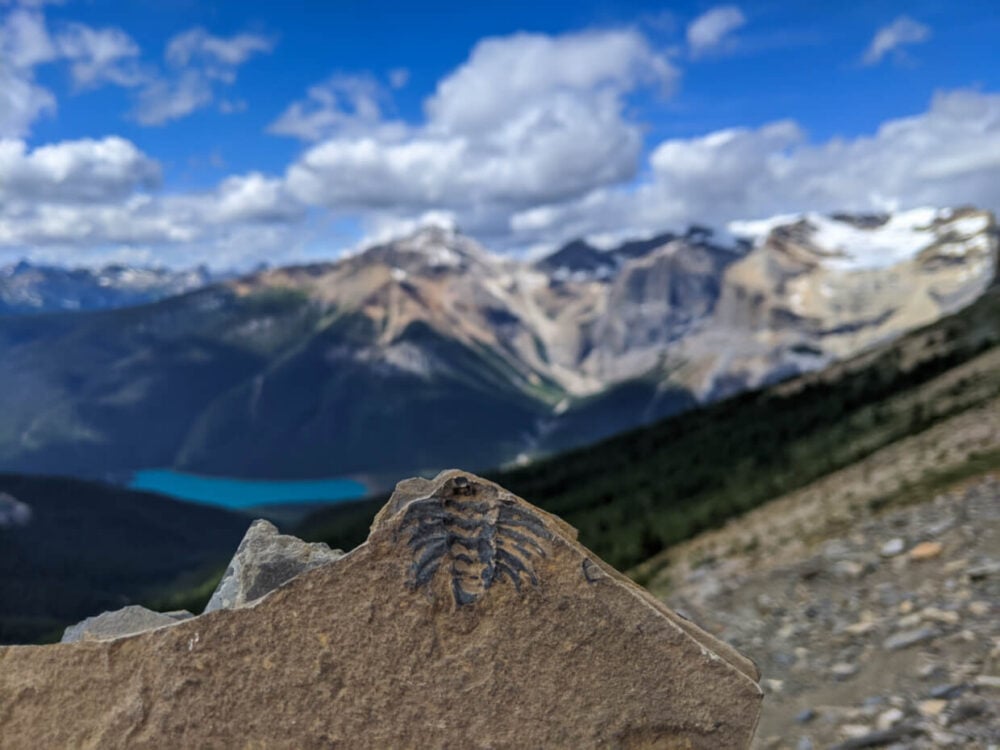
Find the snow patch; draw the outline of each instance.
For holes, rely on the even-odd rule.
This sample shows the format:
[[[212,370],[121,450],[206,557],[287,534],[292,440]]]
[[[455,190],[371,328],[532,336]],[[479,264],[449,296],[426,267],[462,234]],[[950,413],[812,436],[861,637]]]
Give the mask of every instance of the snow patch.
[[[788,214],[760,220],[731,222],[727,227],[735,235],[752,239],[757,247],[763,244],[775,229],[805,221],[808,225],[810,244],[823,255],[822,263],[831,270],[850,272],[884,268],[908,261],[930,246],[940,242],[938,252],[960,258],[974,251],[988,249],[990,243],[984,234],[990,220],[982,214],[955,218],[953,210],[922,207],[892,214],[886,222],[876,227],[861,227],[851,222],[812,212],[804,214]],[[948,235],[959,236],[959,240],[950,240]]]

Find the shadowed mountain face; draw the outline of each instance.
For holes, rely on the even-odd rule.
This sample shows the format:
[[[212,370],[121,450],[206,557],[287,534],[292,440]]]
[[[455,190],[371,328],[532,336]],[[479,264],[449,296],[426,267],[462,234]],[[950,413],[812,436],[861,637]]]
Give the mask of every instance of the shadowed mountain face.
[[[450,230],[430,228],[333,263],[270,270],[140,307],[95,312],[0,318],[0,469],[98,475],[156,466],[252,477],[297,477],[363,474],[380,479],[455,465],[478,469],[588,442],[690,408],[698,403],[818,367],[933,320],[976,299],[995,273],[994,219],[983,212],[965,211],[887,219],[879,223],[805,216],[764,228],[753,245],[721,246],[704,229],[598,250],[578,242],[533,265],[491,255],[475,242]]]
[[[248,517],[218,509],[174,501],[148,493],[130,491],[97,483],[64,478],[0,475],[0,495],[26,509],[22,523],[0,525],[0,643],[20,642],[53,635],[58,638],[61,628],[82,618],[142,600],[175,583],[181,573],[205,575],[205,568],[223,566],[248,525]]]

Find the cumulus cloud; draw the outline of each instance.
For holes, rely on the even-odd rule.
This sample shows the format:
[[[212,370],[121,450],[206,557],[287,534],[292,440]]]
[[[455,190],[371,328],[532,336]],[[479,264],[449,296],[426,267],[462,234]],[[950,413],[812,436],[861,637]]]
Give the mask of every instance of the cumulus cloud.
[[[24,141],[15,139],[0,140],[0,174],[4,175],[0,187],[0,196],[5,202],[42,201],[54,203],[81,203],[108,202],[126,198],[135,191],[156,188],[160,179],[160,167],[155,161],[144,154],[130,142],[117,136],[100,140],[86,139],[47,145],[29,151]]]
[[[864,65],[875,65],[882,61],[886,55],[893,52],[900,53],[902,47],[927,41],[931,35],[930,27],[902,14],[891,23],[877,31],[862,59]]]
[[[727,129],[696,138],[664,140],[650,157],[651,177],[633,188],[596,191],[575,202],[531,208],[512,216],[511,231],[523,241],[560,240],[571,234],[600,233],[625,227],[632,232],[647,232],[699,222],[721,226],[734,219],[767,217],[775,214],[810,210],[829,211],[841,210],[866,211],[925,205],[945,206],[967,203],[1000,210],[1000,95],[961,90],[937,94],[924,114],[884,122],[875,133],[851,139],[836,138],[820,144],[809,143],[802,128],[792,121],[779,121],[756,128]]]
[[[643,85],[668,93],[678,75],[671,63],[634,30],[617,30],[550,36],[525,33],[480,41],[464,64],[442,80],[425,104],[426,121],[418,126],[370,127],[366,129],[345,128],[345,111],[351,123],[357,123],[359,110],[375,124],[379,112],[356,97],[351,108],[328,106],[313,110],[336,132],[305,152],[287,171],[288,186],[301,201],[340,211],[382,211],[410,215],[441,208],[456,213],[467,231],[488,231],[503,224],[499,217],[533,204],[571,199],[596,188],[631,178],[639,167],[642,145],[641,126],[625,116],[626,96]],[[296,113],[297,135],[317,136],[325,129],[308,127],[307,110],[293,106],[271,129],[291,132],[289,113]],[[315,105],[324,101],[316,90],[309,95]]]
[[[725,49],[731,41],[732,32],[745,25],[746,19],[740,8],[734,5],[726,5],[713,8],[698,17],[688,25],[686,35],[689,51],[693,57],[699,57]]]
[[[265,251],[264,238],[282,241],[276,247],[295,248],[293,229],[303,221],[307,209],[288,192],[282,180],[255,173],[230,176],[208,191],[179,194],[160,194],[160,165],[124,138],[110,137],[100,140],[87,139],[61,142],[31,149],[21,139],[0,139],[0,230],[0,255],[27,254],[41,258],[66,249],[108,257],[136,247],[172,248],[161,260],[180,262],[209,258],[220,264],[247,262]]]
[[[235,83],[238,68],[255,55],[272,52],[275,43],[273,39],[259,34],[243,33],[228,37],[214,36],[202,28],[197,27],[175,35],[168,41],[164,55],[167,65],[166,74],[149,76],[139,93],[133,115],[141,125],[162,125],[172,120],[180,119],[214,102],[218,87]]]

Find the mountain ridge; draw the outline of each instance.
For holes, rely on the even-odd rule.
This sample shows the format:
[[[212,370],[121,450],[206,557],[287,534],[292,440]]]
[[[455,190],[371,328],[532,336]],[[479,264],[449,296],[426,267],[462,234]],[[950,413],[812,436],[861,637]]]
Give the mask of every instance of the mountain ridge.
[[[933,212],[910,232],[925,241],[912,256],[875,271],[825,268],[828,251],[802,221],[778,225],[748,247],[719,245],[705,229],[633,242],[605,251],[625,258],[612,274],[557,275],[549,268],[495,255],[454,230],[434,226],[330,263],[269,269],[136,308],[1,319],[0,406],[9,417],[0,432],[0,468],[104,475],[155,466],[242,476],[283,477],[362,474],[377,478],[461,464],[477,470],[579,445],[716,399],[827,365],[934,320],[975,300],[996,273],[995,221],[990,213],[965,210]]]

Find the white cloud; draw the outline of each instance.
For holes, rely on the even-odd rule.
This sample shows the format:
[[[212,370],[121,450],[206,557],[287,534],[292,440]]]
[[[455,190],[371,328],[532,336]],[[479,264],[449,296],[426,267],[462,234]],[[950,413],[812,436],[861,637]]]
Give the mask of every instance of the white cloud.
[[[455,213],[464,229],[479,233],[504,226],[508,212],[538,203],[572,199],[598,187],[634,177],[642,150],[642,129],[624,115],[627,95],[644,85],[668,92],[678,75],[666,58],[654,51],[639,32],[624,30],[550,36],[523,34],[480,41],[464,64],[440,82],[433,96],[425,102],[426,122],[412,128],[383,121],[376,106],[358,107],[366,101],[356,97],[352,109],[339,105],[311,110],[316,119],[309,121],[303,104],[293,105],[271,129],[291,132],[294,120],[296,135],[314,137],[331,124],[336,132],[304,154],[287,172],[289,187],[300,200],[337,211],[383,211],[397,215],[442,209]],[[310,91],[313,104],[322,103],[321,91]],[[368,128],[343,127],[369,121]]]
[[[0,187],[0,196],[7,203],[22,201],[56,203],[77,203],[110,202],[126,198],[136,191],[154,188],[160,183],[160,166],[128,141],[118,137],[109,137],[101,140],[86,139],[47,145],[29,151],[24,141],[14,139],[0,140],[0,174],[4,175]]]
[[[290,195],[281,179],[270,178],[255,172],[245,175],[227,177],[215,190],[214,205],[209,218],[213,223],[225,223],[242,222],[259,223],[295,221],[304,217],[305,208]]]
[[[222,67],[226,71],[231,70],[247,62],[256,53],[270,53],[274,47],[274,39],[258,34],[243,33],[227,38],[215,36],[200,27],[196,27],[172,37],[167,46],[165,56],[168,63],[177,67],[184,67],[199,59]]]
[[[42,115],[55,113],[56,108],[56,98],[48,91],[35,83],[31,75],[6,65],[0,59],[0,137],[20,137],[29,133],[31,124]]]
[[[376,130],[384,131],[392,127],[397,133],[402,126],[383,122],[383,106],[388,100],[388,94],[372,76],[339,74],[308,89],[306,99],[294,102],[268,128],[269,133],[295,137],[307,141],[318,141],[328,136],[350,134],[371,134]]]
[[[290,195],[282,180],[253,173],[228,177],[211,190],[180,194],[159,194],[160,166],[132,143],[116,136],[98,140],[88,139],[56,143],[30,150],[23,140],[13,139],[0,140],[0,174],[5,175],[0,188],[0,256],[29,255],[36,258],[50,258],[62,251],[105,258],[138,248],[155,249],[160,262],[189,263],[209,259],[216,265],[249,262],[268,251],[266,242],[278,242],[269,249],[292,254],[297,246],[307,209]]]
[[[137,59],[140,54],[140,47],[129,35],[120,29],[112,28],[97,29],[78,23],[70,23],[57,37],[56,43],[62,56],[71,62],[71,74],[77,86],[90,87],[105,83],[110,83],[122,86],[134,86],[143,82],[145,75],[138,65]]]
[[[0,137],[18,137],[28,133],[33,122],[42,115],[55,113],[56,108],[55,96],[35,81],[34,67],[54,60],[57,54],[41,14],[27,10],[16,8],[5,16],[0,24]]]
[[[134,117],[141,125],[162,125],[171,120],[180,119],[211,103],[214,95],[211,82],[197,70],[187,70],[170,79],[157,79],[145,85],[139,93],[134,111]]]
[[[972,204],[998,211],[1000,203],[1000,94],[956,91],[935,95],[928,112],[885,122],[875,133],[851,139],[836,138],[821,144],[809,144],[801,127],[789,120],[759,127],[723,130],[700,137],[663,141],[650,157],[651,178],[629,189],[603,189],[574,202],[530,208],[511,217],[511,229],[521,243],[543,239],[555,242],[573,234],[597,233],[626,227],[633,232],[649,232],[696,222],[721,226],[731,220],[802,211],[867,211],[930,205],[940,206]]]
[[[593,93],[608,92],[619,95],[644,83],[668,89],[675,83],[678,73],[665,57],[652,49],[643,35],[631,30],[575,33],[555,36],[537,34],[519,34],[482,40],[474,48],[468,61],[440,82],[435,93],[425,105],[433,127],[454,132],[472,132],[484,126],[492,126],[507,119],[507,113],[537,106],[550,96],[573,95],[588,99]]]
[[[182,118],[214,102],[217,87],[235,83],[238,68],[256,54],[268,53],[274,49],[274,40],[263,35],[244,33],[225,38],[212,35],[202,28],[197,27],[176,35],[167,42],[165,56],[169,70],[167,74],[149,77],[138,95],[133,117],[142,125],[162,125],[170,121]]]
[[[876,65],[888,54],[895,51],[898,55],[901,47],[926,42],[931,36],[931,28],[905,15],[901,15],[890,24],[878,30],[863,57],[863,64],[868,65]]]
[[[713,8],[698,17],[688,25],[686,36],[689,49],[692,57],[700,57],[707,54],[724,50],[731,42],[731,33],[746,24],[746,19],[740,8],[734,5],[726,5]]]

